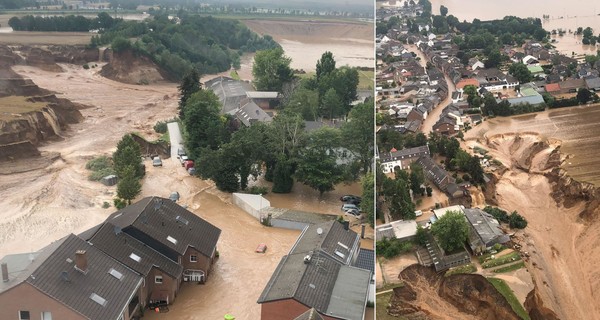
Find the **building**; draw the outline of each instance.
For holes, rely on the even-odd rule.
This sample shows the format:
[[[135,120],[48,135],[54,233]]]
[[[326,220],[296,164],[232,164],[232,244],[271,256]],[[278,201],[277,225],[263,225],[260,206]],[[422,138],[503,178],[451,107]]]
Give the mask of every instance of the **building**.
[[[240,108],[235,111],[235,115],[238,120],[247,127],[249,127],[253,124],[257,122],[263,122],[267,123],[272,121],[272,117],[268,114],[260,107],[255,103],[253,101],[249,101]]]
[[[385,224],[377,225],[375,229],[376,235],[377,240],[388,238],[387,239],[395,238],[401,241],[405,241],[412,240],[416,236],[417,230],[417,224],[415,220],[401,220],[395,221]]]
[[[457,211],[464,214],[464,206],[460,205],[456,205],[448,207],[433,210],[434,214],[430,219],[432,223],[433,223],[439,219],[443,216],[449,211]]]
[[[247,91],[246,96],[249,100],[253,102],[261,108],[264,109],[272,109],[278,104],[280,99],[281,99],[281,95],[277,92],[265,91]]]
[[[503,244],[511,240],[500,228],[500,224],[493,216],[482,210],[477,208],[469,209],[464,208],[463,211],[470,226],[469,243],[470,247],[474,254],[481,254],[488,250],[491,250],[495,244]]]
[[[222,113],[227,113],[234,112],[242,106],[242,101],[247,99],[247,92],[254,90],[252,86],[249,82],[234,79],[227,77],[220,76],[212,79],[204,83],[205,88],[212,90],[216,94],[223,106]]]
[[[445,192],[447,187],[451,183],[455,183],[454,178],[445,170],[434,162],[433,159],[428,156],[422,156],[417,159],[417,163],[421,165],[423,169],[425,175],[428,179],[433,181],[436,186]]]
[[[468,264],[471,262],[471,258],[468,252],[463,248],[451,253],[446,253],[439,245],[431,233],[429,234],[424,248],[419,249],[417,252],[417,257],[420,264],[428,267],[433,266],[436,272],[440,272],[445,271],[451,268]]]
[[[410,164],[415,161],[422,156],[430,156],[429,145],[419,146],[420,147],[409,148],[398,151],[394,151],[384,154],[380,157],[383,173],[389,173],[394,172],[396,167],[398,167],[402,170],[409,168]]]
[[[258,300],[261,305],[261,320],[294,320],[314,308],[323,319],[336,319],[363,320],[369,293],[370,284],[372,280],[372,271],[353,266],[359,261],[359,236],[345,225],[337,221],[332,221],[306,227],[288,254],[283,257],[266,286]]]
[[[72,234],[51,244],[38,252],[5,256],[1,261],[3,280],[0,285],[0,319],[40,319],[45,320],[58,319],[129,320],[138,314],[141,308],[141,290],[144,279],[138,274],[92,245]]]

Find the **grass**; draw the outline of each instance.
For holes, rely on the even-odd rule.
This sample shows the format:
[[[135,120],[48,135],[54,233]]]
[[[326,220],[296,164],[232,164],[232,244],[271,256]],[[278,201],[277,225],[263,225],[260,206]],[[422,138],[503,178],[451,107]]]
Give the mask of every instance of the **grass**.
[[[512,253],[502,256],[498,258],[489,260],[481,264],[483,268],[488,268],[497,266],[513,262],[521,259],[520,254],[517,252],[512,252]]]
[[[504,250],[506,249],[506,247],[502,247],[499,251],[498,249],[497,252],[493,254],[489,253],[479,256],[478,259],[479,263],[482,264],[489,258],[493,255],[497,255],[498,254]]]
[[[504,280],[495,278],[487,278],[488,281],[504,296],[511,307],[517,314],[522,319],[527,320],[531,320],[524,308],[518,300],[514,293],[506,283]]]
[[[520,262],[512,265],[511,265],[493,270],[494,273],[502,273],[514,271],[520,269],[524,267],[525,265],[523,261]]]
[[[233,70],[230,73],[230,77],[235,80],[241,80],[240,76],[238,75],[237,71]]]
[[[445,277],[447,277],[456,274],[469,274],[477,271],[477,268],[472,264],[467,264],[467,265],[456,267],[449,270],[445,273]]]
[[[403,317],[395,317],[388,314],[387,311],[388,304],[390,300],[393,293],[394,292],[387,292],[389,293],[382,294],[377,296],[376,298],[375,319],[380,320],[398,320],[407,319]]]
[[[361,90],[371,90],[373,89],[374,81],[374,71],[372,71],[358,70],[359,76],[359,80],[358,89]]]
[[[7,97],[0,98],[0,120],[8,121],[20,118],[19,114],[24,114],[30,112],[39,111],[48,104],[44,102],[31,102],[27,101],[27,97],[19,96],[9,96]]]

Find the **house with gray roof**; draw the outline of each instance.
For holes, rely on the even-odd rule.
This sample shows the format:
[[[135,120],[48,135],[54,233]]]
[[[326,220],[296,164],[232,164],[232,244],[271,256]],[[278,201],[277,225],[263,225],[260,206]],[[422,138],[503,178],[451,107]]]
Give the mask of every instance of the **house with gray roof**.
[[[435,185],[446,193],[448,184],[455,183],[455,179],[445,170],[434,162],[433,159],[428,156],[421,156],[417,161],[423,168],[424,174],[428,179],[433,181]]]
[[[216,245],[220,236],[221,230],[198,216],[168,199],[157,197],[147,197],[134,204],[128,206],[112,214],[105,221],[118,228],[123,232],[143,243],[167,258],[180,264],[183,268],[184,277],[191,281],[204,281],[208,278],[211,267],[216,257]]]
[[[253,91],[254,89],[250,83],[245,81],[237,80],[227,77],[220,76],[205,82],[204,87],[211,90],[216,94],[223,106],[222,113],[228,113],[236,110],[240,107],[242,100],[247,99],[247,91]]]
[[[261,108],[257,104],[252,101],[250,101],[240,108],[235,111],[235,115],[237,119],[247,127],[249,127],[253,124],[257,122],[263,122],[267,123],[272,121],[272,117],[268,114]]]
[[[67,319],[114,320],[131,319],[140,312],[140,297],[143,278],[131,269],[75,235],[71,234],[34,253],[26,254],[9,255],[0,260],[3,280],[0,284],[0,319]]]
[[[500,228],[500,224],[493,216],[482,210],[477,208],[468,209],[464,207],[463,211],[470,226],[469,243],[471,250],[476,254],[481,254],[488,250],[492,249],[493,246],[498,243],[503,244],[510,240],[509,236],[504,233]]]
[[[302,316],[314,308],[323,319],[336,319],[363,320],[369,293],[369,288],[372,278],[372,271],[353,266],[358,260],[359,236],[337,220],[324,223],[306,227],[287,255],[282,258],[258,300],[261,305],[261,319],[271,319],[292,320]]]
[[[415,161],[420,157],[425,155],[429,157],[430,153],[428,145],[418,147],[410,148],[399,150],[392,149],[392,152],[383,154],[381,155],[380,160],[383,172],[386,173],[394,172],[396,167],[398,167],[402,170],[407,169],[411,163]]]

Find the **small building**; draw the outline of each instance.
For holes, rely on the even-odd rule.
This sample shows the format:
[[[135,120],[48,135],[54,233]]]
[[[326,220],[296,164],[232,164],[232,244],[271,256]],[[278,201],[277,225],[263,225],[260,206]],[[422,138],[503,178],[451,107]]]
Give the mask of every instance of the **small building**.
[[[416,236],[417,230],[417,224],[415,220],[398,220],[400,221],[395,221],[385,224],[377,225],[375,229],[376,234],[376,238],[378,241],[382,239],[390,239],[394,238],[401,241],[405,241],[412,240]]]
[[[423,168],[424,174],[428,179],[433,181],[435,185],[443,191],[446,192],[447,185],[450,183],[454,183],[455,179],[445,170],[434,162],[429,156],[421,156],[417,161]]]
[[[246,94],[247,98],[263,109],[273,109],[277,104],[278,106],[281,96],[278,92],[264,91],[247,91]]]
[[[469,245],[474,254],[482,254],[487,250],[491,250],[495,244],[503,244],[511,240],[500,228],[500,224],[493,216],[482,210],[477,208],[469,209],[464,208],[463,211],[470,226]]]
[[[323,319],[336,319],[363,320],[364,316],[372,277],[372,271],[352,266],[358,260],[359,236],[336,220],[305,228],[295,244],[291,248],[289,253],[282,258],[262,293],[257,302],[261,305],[261,320],[294,320],[315,309]]]
[[[253,123],[259,122],[268,123],[272,121],[272,117],[265,112],[265,111],[254,102],[250,101],[236,111],[235,115],[239,121],[247,127],[250,127]]]
[[[452,211],[456,211],[464,214],[464,206],[460,205],[455,205],[453,206],[447,207],[433,210],[434,214],[431,219],[432,219],[432,223],[436,221],[446,214],[447,212]]]
[[[386,154],[382,154],[380,158],[383,172],[388,173],[394,172],[396,167],[398,167],[402,170],[409,168],[410,164],[417,160],[420,156],[430,156],[429,145],[419,146],[420,147],[409,148],[397,151],[393,150],[392,152]]]

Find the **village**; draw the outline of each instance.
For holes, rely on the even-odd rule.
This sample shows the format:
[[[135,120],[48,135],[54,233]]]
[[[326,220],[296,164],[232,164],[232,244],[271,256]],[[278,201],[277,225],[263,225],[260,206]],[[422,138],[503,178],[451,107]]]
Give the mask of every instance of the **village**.
[[[481,274],[499,290],[509,303],[511,309],[523,319],[530,319],[523,305],[534,284],[525,266],[530,254],[521,247],[522,230],[528,222],[516,212],[519,208],[499,208],[488,205],[490,194],[486,190],[498,180],[493,176],[507,172],[506,161],[494,157],[483,143],[473,138],[465,139],[466,133],[491,118],[540,111],[546,109],[591,104],[599,101],[596,93],[600,88],[600,60],[597,56],[565,55],[552,48],[552,43],[559,39],[555,31],[543,37],[537,37],[531,28],[529,36],[514,32],[513,36],[504,34],[496,41],[491,33],[506,27],[502,21],[482,22],[480,30],[466,22],[461,23],[442,6],[440,16],[432,16],[430,1],[388,1],[378,7],[376,45],[377,67],[376,81],[377,143],[376,155],[380,172],[376,235],[377,243],[377,316],[385,319],[390,315],[412,314],[406,299],[392,300],[393,308],[385,305],[395,297],[391,289],[410,283],[414,291],[416,280],[403,280],[403,270],[414,264],[431,267],[439,274]],[[446,250],[444,233],[434,224],[449,213],[458,215],[466,234],[456,250]],[[428,305],[428,312],[442,311],[423,301],[419,306]],[[390,189],[393,184],[406,191],[399,194]],[[531,26],[534,20],[513,22]]]

